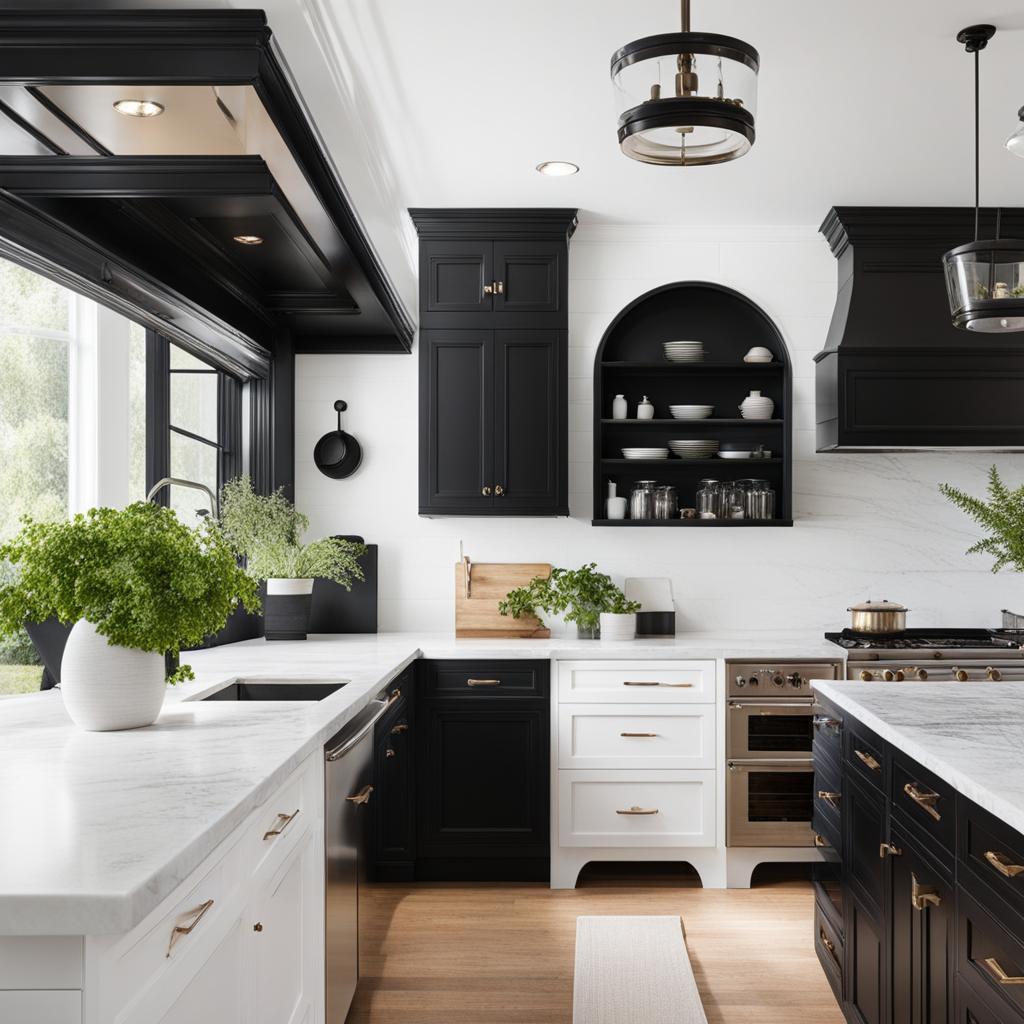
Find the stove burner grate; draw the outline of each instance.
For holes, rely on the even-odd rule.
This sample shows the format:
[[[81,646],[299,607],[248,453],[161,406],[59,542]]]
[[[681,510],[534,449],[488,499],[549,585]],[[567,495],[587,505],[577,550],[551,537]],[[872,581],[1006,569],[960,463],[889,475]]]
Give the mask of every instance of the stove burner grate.
[[[865,634],[846,629],[840,633],[826,632],[824,638],[847,650],[1020,650],[1024,645],[1024,635],[1019,631],[980,629],[914,629],[894,634]]]

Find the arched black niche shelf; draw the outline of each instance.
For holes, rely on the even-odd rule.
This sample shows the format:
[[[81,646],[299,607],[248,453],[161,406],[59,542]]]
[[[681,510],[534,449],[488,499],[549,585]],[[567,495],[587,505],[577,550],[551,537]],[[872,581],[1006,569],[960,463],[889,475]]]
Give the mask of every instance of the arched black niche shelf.
[[[792,526],[792,377],[788,350],[775,323],[759,306],[737,291],[711,282],[687,281],[663,285],[638,297],[617,315],[606,330],[596,354],[594,377],[594,408],[593,525],[621,527],[730,528]],[[678,487],[680,507],[694,507],[701,479],[733,480],[753,477],[768,480],[776,493],[775,518],[770,520],[732,519],[607,520],[605,506],[608,480],[616,481],[619,495],[628,497],[636,480],[651,479]],[[761,446],[772,453],[771,459],[743,460],[709,459],[705,460],[627,461],[622,456],[622,447],[664,446],[669,439],[706,437],[737,445]],[[661,343],[679,339],[702,340],[705,350],[705,362],[676,364],[666,361]],[[774,418],[766,421],[742,420],[738,406],[752,389],[775,400]],[[705,404],[715,406],[712,418],[696,421],[673,420],[668,407],[672,404]],[[774,357],[771,363],[743,363],[744,354],[754,346],[768,348]],[[612,419],[612,403],[616,394],[624,394],[628,403],[628,419]],[[636,407],[644,394],[654,403],[654,419],[636,420]]]

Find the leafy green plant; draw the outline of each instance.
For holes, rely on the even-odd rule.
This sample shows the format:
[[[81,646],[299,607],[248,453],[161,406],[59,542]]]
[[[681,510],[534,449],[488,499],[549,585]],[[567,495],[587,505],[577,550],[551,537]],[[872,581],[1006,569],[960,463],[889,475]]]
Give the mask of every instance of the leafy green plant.
[[[1011,490],[1003,482],[996,467],[992,466],[989,472],[987,492],[990,500],[974,497],[947,484],[940,484],[940,491],[954,504],[982,526],[989,534],[967,549],[967,554],[989,554],[995,559],[992,569],[994,573],[1007,566],[1018,572],[1024,572],[1024,485]]]
[[[588,563],[575,570],[553,568],[549,578],[535,577],[526,586],[512,590],[498,606],[501,615],[519,618],[526,614],[542,611],[552,614],[563,614],[566,621],[574,622],[581,630],[592,630],[598,626],[600,613],[629,614],[640,610],[640,603],[626,599],[624,594],[607,575],[596,571],[596,563]]]
[[[260,610],[255,583],[239,568],[234,553],[217,525],[207,520],[195,529],[182,524],[172,510],[147,502],[136,502],[123,509],[97,508],[66,521],[38,522],[25,516],[21,531],[0,549],[0,560],[10,562],[15,572],[0,587],[0,636],[17,636],[25,621],[40,622],[54,615],[67,625],[86,618],[112,644],[178,657],[181,648],[194,647],[222,627],[239,602],[250,611]],[[194,677],[189,665],[180,665],[168,680],[172,682]]]
[[[333,538],[325,538],[305,544],[301,543],[301,536],[308,527],[308,518],[297,511],[280,489],[269,495],[255,494],[249,476],[240,476],[222,487],[220,521],[225,534],[235,551],[246,559],[246,572],[255,580],[325,578],[351,589],[352,581],[363,581],[364,575],[358,559],[366,550],[364,545]]]

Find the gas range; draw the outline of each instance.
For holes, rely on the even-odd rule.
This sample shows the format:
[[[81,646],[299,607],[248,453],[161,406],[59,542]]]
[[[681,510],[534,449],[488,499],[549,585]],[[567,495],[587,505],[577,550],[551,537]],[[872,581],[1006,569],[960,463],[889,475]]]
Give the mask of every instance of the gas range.
[[[826,633],[825,638],[847,651],[847,679],[896,681],[908,680],[967,681],[1024,680],[1024,632],[1000,629],[911,629],[899,634],[871,635],[845,630],[840,633]]]

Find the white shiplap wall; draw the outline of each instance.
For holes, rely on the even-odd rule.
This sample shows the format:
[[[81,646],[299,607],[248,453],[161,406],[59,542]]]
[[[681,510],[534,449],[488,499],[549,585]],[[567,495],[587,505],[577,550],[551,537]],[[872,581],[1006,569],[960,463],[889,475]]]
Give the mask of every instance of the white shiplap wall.
[[[1024,479],[1024,456],[987,454],[819,455],[814,454],[814,354],[822,347],[836,291],[836,263],[814,227],[700,229],[583,225],[571,242],[569,303],[570,519],[422,519],[417,516],[417,356],[301,356],[296,375],[296,503],[311,517],[311,534],[359,533],[380,545],[381,629],[448,629],[452,622],[453,567],[461,540],[475,561],[546,561],[569,566],[593,560],[619,580],[626,575],[670,575],[674,581],[681,630],[798,627],[822,629],[845,625],[847,604],[870,596],[902,601],[912,609],[912,625],[993,625],[1002,606],[1024,610],[1024,581],[1009,572],[993,577],[985,560],[962,554],[976,536],[973,526],[936,492],[942,480],[981,492],[987,467],[995,461],[1011,483]],[[621,530],[591,528],[592,373],[595,350],[610,319],[631,299],[660,284],[689,278],[721,282],[750,296],[776,321],[788,345],[794,368],[794,528],[763,530]],[[364,445],[364,465],[350,481],[333,481],[319,474],[311,461],[315,440],[334,425],[333,399],[348,400],[347,427]]]

